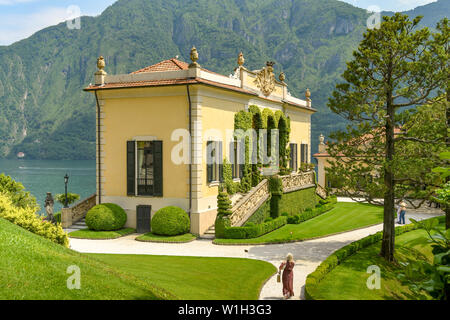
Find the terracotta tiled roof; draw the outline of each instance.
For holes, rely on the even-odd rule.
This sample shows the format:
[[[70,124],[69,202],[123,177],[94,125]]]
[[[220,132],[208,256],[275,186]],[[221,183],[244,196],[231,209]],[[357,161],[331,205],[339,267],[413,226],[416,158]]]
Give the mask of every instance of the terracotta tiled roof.
[[[191,79],[185,78],[180,79],[162,80],[141,81],[133,82],[127,82],[109,83],[102,86],[91,85],[84,89],[85,91],[111,89],[119,88],[142,87],[161,86],[166,85],[189,84],[195,84],[193,83],[204,84],[219,87],[257,96],[257,94],[239,87],[234,86],[221,83],[200,78],[195,78]]]
[[[171,85],[184,84],[197,83],[196,79],[188,79],[185,78],[181,79],[159,80],[144,81],[130,82],[123,82],[111,83],[100,86],[91,85],[84,89],[86,91],[101,89],[101,90],[106,89],[135,88],[133,87],[147,87],[156,86]]]
[[[108,83],[102,86],[91,85],[85,88],[84,91],[102,90],[111,89],[129,88],[146,87],[150,87],[170,85],[197,84],[202,84],[230,90],[238,92],[255,96],[258,96],[258,94],[254,92],[238,87],[217,82],[205,79],[200,78],[196,78],[190,79],[185,78],[181,79],[161,80],[129,82]],[[281,101],[310,111],[316,112],[316,110],[312,108],[305,107],[288,101]],[[260,97],[263,99],[269,101],[276,102],[280,101]]]
[[[203,84],[234,91],[255,96],[258,96],[258,94],[249,90],[244,89],[240,87],[200,78],[178,78],[180,79],[160,80],[154,80],[127,82],[107,83],[101,86],[90,85],[83,90],[87,91],[126,88],[149,87],[171,85],[194,84]],[[170,71],[189,70],[189,64],[174,58],[172,58],[147,67],[131,73],[134,74]],[[289,101],[283,100],[282,103],[285,103],[316,112],[315,109],[306,107]],[[218,75],[227,78],[226,76],[219,74],[203,68],[200,68],[204,71]],[[266,98],[261,98],[268,101],[281,102]]]
[[[131,73],[133,74],[144,73],[153,72],[174,71],[183,70],[187,70],[189,66],[189,64],[185,62],[175,59],[177,58],[173,58],[171,59],[165,60],[158,63],[139,70]]]

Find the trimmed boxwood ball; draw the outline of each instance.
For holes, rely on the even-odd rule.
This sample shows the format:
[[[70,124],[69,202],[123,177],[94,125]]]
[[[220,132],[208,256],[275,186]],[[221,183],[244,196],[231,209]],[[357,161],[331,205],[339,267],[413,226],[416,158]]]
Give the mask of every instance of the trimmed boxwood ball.
[[[90,209],[86,215],[85,222],[89,229],[99,231],[109,231],[118,230],[124,227],[127,220],[127,215],[125,211],[119,206],[115,204],[110,203],[106,203],[97,205]]]
[[[188,214],[182,209],[178,207],[174,206],[169,206],[160,209],[155,213],[152,219],[151,223],[152,229],[152,233],[159,235],[168,236],[172,236],[184,234],[188,233],[190,230],[190,220]]]

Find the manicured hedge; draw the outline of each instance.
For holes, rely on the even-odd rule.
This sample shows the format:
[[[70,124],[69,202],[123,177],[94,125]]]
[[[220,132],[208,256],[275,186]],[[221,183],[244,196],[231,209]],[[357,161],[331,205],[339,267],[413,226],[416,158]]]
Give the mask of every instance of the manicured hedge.
[[[313,188],[304,189],[296,191],[285,193],[283,194],[279,203],[279,213],[287,213],[290,215],[295,215],[303,211],[308,208],[314,208],[318,202],[318,200],[315,191],[315,187],[311,187]]]
[[[226,227],[224,231],[224,239],[244,239],[255,238],[263,235],[279,228],[287,224],[287,217],[282,216],[267,222],[260,224],[251,226],[237,227]]]
[[[305,284],[305,296],[307,300],[315,300],[313,292],[320,282],[327,274],[347,258],[360,250],[378,242],[382,240],[383,232],[381,231],[366,237],[352,243],[334,252],[317,267],[315,271],[308,275]],[[420,227],[412,223],[407,225],[401,226],[395,228],[395,232],[396,236],[419,228]],[[440,216],[430,219],[437,219],[441,223],[445,221],[445,216]]]
[[[321,199],[319,203],[320,204],[317,204],[315,208],[311,209],[311,208],[306,209],[305,211],[299,214],[290,216],[286,213],[282,214],[288,216],[287,224],[299,224],[303,222],[318,216],[334,208],[334,206],[337,202],[337,198],[335,197],[330,197],[325,200]]]
[[[86,224],[90,230],[103,231],[110,231],[122,229],[125,224],[127,220],[127,215],[125,211],[119,206],[115,204],[109,203],[105,203],[97,205],[92,208],[87,212],[85,220]]]
[[[260,206],[251,216],[247,221],[246,224],[249,223],[259,224],[264,222],[269,216],[270,218],[270,199],[269,199]]]
[[[36,208],[26,207],[24,208],[16,206],[8,196],[0,194],[0,217],[13,223],[33,233],[48,239],[63,246],[68,247],[69,242],[67,233],[65,233],[60,224],[54,225],[47,221],[43,221],[36,213]]]
[[[159,209],[152,218],[151,224],[152,226],[152,233],[157,235],[170,236],[174,236],[184,234],[190,232],[190,220],[188,214],[182,209],[178,207],[174,206],[170,206]]]

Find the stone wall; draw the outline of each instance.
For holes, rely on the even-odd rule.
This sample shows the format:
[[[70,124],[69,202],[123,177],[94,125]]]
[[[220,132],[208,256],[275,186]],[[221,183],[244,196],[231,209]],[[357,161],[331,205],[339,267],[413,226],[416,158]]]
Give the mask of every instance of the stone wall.
[[[71,207],[67,208],[62,208],[62,215],[61,220],[63,228],[67,228],[78,221],[84,218],[89,210],[96,205],[96,194],[94,194],[89,197],[83,200],[77,204]]]
[[[261,182],[235,204],[232,209],[232,215],[230,216],[231,226],[241,226],[270,196],[268,180],[265,179]]]
[[[317,196],[318,194],[322,199],[326,199],[327,197],[327,191],[319,184],[317,184],[316,189]]]
[[[295,173],[285,176],[281,176],[283,187],[283,192],[285,193],[290,192],[315,186],[316,185],[315,180],[315,175],[313,171],[309,171],[311,172],[299,173]]]

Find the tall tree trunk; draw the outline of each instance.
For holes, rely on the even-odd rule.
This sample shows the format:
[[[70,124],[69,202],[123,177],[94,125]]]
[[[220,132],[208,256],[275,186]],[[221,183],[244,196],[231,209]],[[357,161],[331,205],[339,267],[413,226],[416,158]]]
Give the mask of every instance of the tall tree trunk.
[[[394,137],[395,115],[395,110],[392,101],[392,90],[388,89],[386,96],[387,116],[385,128],[385,144],[386,148],[385,153],[385,157],[386,163],[384,171],[384,180],[386,191],[384,198],[384,212],[383,235],[380,255],[390,262],[394,261],[395,235],[394,207],[395,203],[394,182],[394,175],[392,167],[392,162],[394,154]],[[388,84],[391,85],[391,79],[389,75]]]

